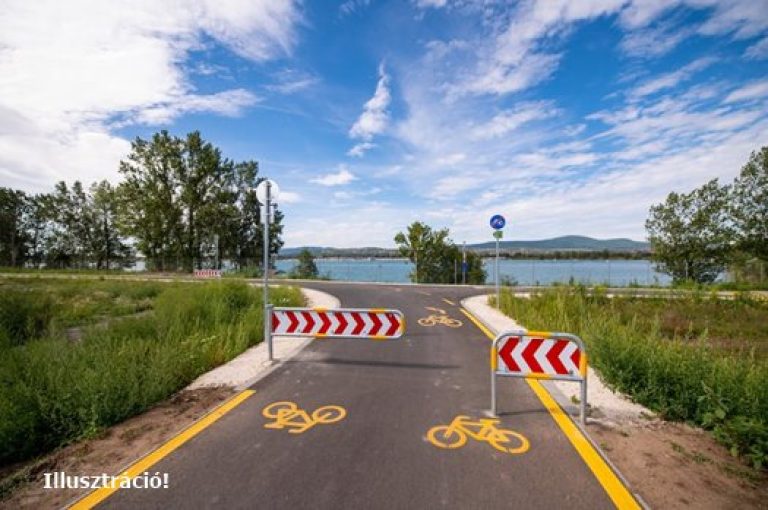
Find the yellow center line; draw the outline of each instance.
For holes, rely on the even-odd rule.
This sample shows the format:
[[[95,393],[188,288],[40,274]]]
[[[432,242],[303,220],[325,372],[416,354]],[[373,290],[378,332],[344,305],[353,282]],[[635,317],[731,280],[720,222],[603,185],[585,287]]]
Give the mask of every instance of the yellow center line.
[[[140,459],[126,469],[117,476],[118,481],[124,477],[132,479],[151,469],[152,466],[190,440],[254,394],[254,390],[243,390],[182,431],[155,450]],[[82,510],[92,508],[118,490],[119,486],[115,487],[103,487],[95,490],[73,504],[69,510]]]
[[[442,298],[442,301],[452,306],[456,306],[455,302],[452,301],[448,299],[444,298]]]
[[[538,380],[526,379],[528,384],[581,457],[595,476],[610,498],[619,509],[638,509],[642,508],[628,489],[613,470],[596,450],[592,444],[575,424],[569,415],[563,411],[560,406]],[[460,310],[492,341],[496,336],[483,324],[464,308]]]

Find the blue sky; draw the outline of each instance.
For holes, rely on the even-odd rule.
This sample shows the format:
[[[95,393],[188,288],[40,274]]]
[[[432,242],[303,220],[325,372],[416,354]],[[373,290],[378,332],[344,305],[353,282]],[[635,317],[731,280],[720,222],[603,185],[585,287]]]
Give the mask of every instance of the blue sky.
[[[570,234],[643,239],[648,208],[672,191],[687,191],[713,178],[732,180],[753,150],[768,144],[768,0],[549,0],[516,2],[456,0],[301,2],[287,0],[151,2],[36,2],[10,1],[0,9],[0,184],[35,192],[49,190],[56,180],[119,180],[118,161],[128,153],[130,139],[164,129],[180,135],[196,129],[234,160],[258,159],[263,173],[281,185],[286,245],[392,246],[394,234],[416,219],[451,230],[454,241],[490,241],[489,215],[500,212],[508,218],[507,239],[535,239]]]

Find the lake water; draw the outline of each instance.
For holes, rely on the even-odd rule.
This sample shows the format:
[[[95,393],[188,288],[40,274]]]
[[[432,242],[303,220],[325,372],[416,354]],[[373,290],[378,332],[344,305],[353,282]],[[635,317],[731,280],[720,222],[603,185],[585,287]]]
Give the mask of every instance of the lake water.
[[[565,283],[572,279],[576,283],[593,284],[607,284],[617,286],[625,286],[631,283],[646,285],[668,285],[671,280],[667,275],[655,271],[652,262],[645,260],[513,260],[499,259],[499,270],[502,282],[507,278],[520,285],[546,285],[558,282]],[[373,282],[410,282],[409,273],[413,271],[413,264],[404,259],[319,259],[314,260],[321,275],[326,275],[335,280]],[[277,269],[290,273],[296,263],[296,259],[283,259],[277,261]],[[494,259],[484,259],[485,268],[488,276],[487,284],[494,284]],[[460,267],[457,279],[461,279]]]

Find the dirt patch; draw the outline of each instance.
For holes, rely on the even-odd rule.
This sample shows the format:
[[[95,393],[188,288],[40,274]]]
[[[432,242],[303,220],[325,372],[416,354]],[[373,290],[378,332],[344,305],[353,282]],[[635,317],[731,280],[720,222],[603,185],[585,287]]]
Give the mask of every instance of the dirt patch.
[[[607,427],[598,423],[589,424],[588,429],[592,437],[626,478],[631,486],[651,508],[678,509],[696,509],[765,508],[768,500],[768,474],[755,471],[734,458],[706,432],[685,425],[653,420],[642,426]]]
[[[116,475],[134,461],[158,447],[221,403],[233,394],[234,390],[228,387],[210,387],[180,392],[146,412],[107,429],[100,437],[77,442],[56,451],[37,460],[3,469],[0,473],[0,485],[5,489],[14,485],[0,502],[0,508],[60,508],[89,491],[72,489],[45,489],[43,473],[61,471],[71,475],[99,475],[103,473]]]

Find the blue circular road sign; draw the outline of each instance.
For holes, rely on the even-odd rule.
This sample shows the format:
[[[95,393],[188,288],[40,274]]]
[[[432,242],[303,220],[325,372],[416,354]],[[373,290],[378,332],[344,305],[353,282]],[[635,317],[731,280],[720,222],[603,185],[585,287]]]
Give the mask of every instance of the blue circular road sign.
[[[490,226],[494,229],[499,230],[503,228],[504,228],[506,222],[504,217],[501,215],[497,214],[497,215],[492,216],[490,220]]]

